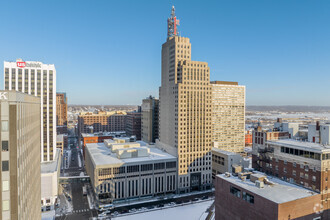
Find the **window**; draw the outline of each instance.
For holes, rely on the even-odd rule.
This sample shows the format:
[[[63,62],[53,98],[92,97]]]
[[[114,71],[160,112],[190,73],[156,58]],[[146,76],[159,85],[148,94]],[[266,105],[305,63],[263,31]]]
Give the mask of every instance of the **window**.
[[[309,178],[308,174],[305,174],[305,179],[308,179]]]
[[[4,200],[2,203],[3,211],[8,211],[9,209],[9,200]]]
[[[240,190],[236,188],[231,186],[230,189],[231,194],[232,194],[237,197],[240,198],[241,196],[240,197],[241,191]]]
[[[8,141],[2,141],[2,151],[8,151]]]
[[[254,196],[251,195],[245,192],[243,192],[243,200],[244,200],[252,204],[254,204]]]
[[[296,162],[294,162],[293,165],[293,167],[296,167]]]
[[[284,160],[284,164],[287,164],[287,162],[288,161]]]
[[[296,177],[296,171],[294,169],[292,173],[294,177],[295,175]]]
[[[9,189],[9,181],[3,181],[2,184],[2,191],[8,191]]]
[[[316,176],[313,176],[312,179],[313,182],[316,182]]]
[[[8,121],[1,121],[1,131],[5,132],[8,131]]]
[[[2,161],[2,171],[9,171],[9,161]]]
[[[306,164],[305,169],[306,172],[307,170],[308,172],[309,168]]]
[[[287,173],[287,170],[284,166],[283,171],[285,173]]]
[[[144,164],[142,165],[141,166],[141,171],[148,171],[152,170],[153,166],[152,164]]]
[[[154,168],[155,170],[164,169],[165,167],[165,163],[156,163],[155,165],[154,163]]]
[[[127,169],[127,173],[138,172],[139,172],[139,165],[134,165],[132,166],[128,166]]]

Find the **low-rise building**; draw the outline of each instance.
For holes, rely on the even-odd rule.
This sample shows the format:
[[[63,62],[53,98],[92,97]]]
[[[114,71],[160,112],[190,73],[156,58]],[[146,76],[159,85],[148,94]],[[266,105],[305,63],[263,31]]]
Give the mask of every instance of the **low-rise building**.
[[[220,220],[227,219],[246,220],[297,219],[302,220],[317,219],[328,219],[323,217],[325,214],[320,203],[321,199],[321,195],[313,191],[282,181],[277,178],[267,177],[261,173],[254,173],[240,173],[238,177],[226,174],[217,175],[215,185],[215,219]]]
[[[145,142],[130,142],[130,138],[115,138],[112,140],[105,140],[104,143],[96,143],[86,144],[86,158],[85,162],[86,170],[91,179],[91,183],[97,199],[99,203],[119,202],[121,200],[125,200],[170,193],[175,193],[177,189],[176,181],[177,175],[177,158],[157,148],[149,147]]]
[[[126,127],[126,117],[127,113],[122,111],[116,111],[108,112],[104,111],[100,111],[96,113],[88,112],[83,112],[78,115],[78,126],[77,124],[78,133],[77,133],[79,141],[79,144],[81,144],[81,134],[84,133],[107,132],[121,131],[125,131]]]
[[[253,168],[274,176],[278,177],[284,180],[304,187],[315,191],[320,192],[322,200],[321,200],[320,205],[326,210],[330,209],[330,205],[327,201],[330,195],[327,188],[330,187],[329,180],[330,176],[328,171],[330,168],[330,146],[314,143],[299,141],[291,139],[283,139],[281,140],[274,140],[266,142],[265,146],[254,146],[252,156],[253,164]]]
[[[250,146],[251,148],[252,144],[252,131],[249,131],[249,130],[245,132],[245,147]]]
[[[57,200],[58,194],[58,188],[60,172],[61,157],[60,156],[61,154],[60,149],[57,149],[56,156],[55,160],[41,163],[41,207],[42,211],[47,211],[56,209],[55,208],[55,204]]]
[[[299,123],[287,122],[283,122],[281,118],[279,118],[278,117],[277,122],[274,123],[274,126],[273,131],[278,131],[287,132],[289,133],[289,137],[294,139],[299,138]]]
[[[56,144],[57,148],[61,150],[61,155],[63,155],[64,149],[66,149],[68,146],[68,135],[64,134],[58,134],[56,138]]]
[[[318,122],[317,120],[316,124],[309,124],[308,127],[308,142],[319,143],[325,145],[330,145],[330,124],[320,124],[319,120]]]
[[[86,144],[91,143],[103,143],[103,141],[108,139],[112,139],[116,137],[124,137],[126,136],[126,132],[124,131],[121,131],[117,132],[103,132],[89,133],[85,133],[81,134],[82,139],[82,143],[83,155],[85,159],[85,150]]]
[[[242,172],[245,168],[249,168],[249,160],[243,158],[240,154],[215,148],[213,146],[212,151],[212,178],[214,179],[216,175],[221,174],[228,172],[230,173],[235,172],[237,172],[237,169],[241,169]]]

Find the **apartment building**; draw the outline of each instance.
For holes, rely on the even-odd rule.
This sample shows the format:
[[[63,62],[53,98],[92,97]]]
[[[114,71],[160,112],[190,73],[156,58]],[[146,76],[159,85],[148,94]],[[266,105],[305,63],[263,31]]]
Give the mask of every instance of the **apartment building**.
[[[160,97],[159,112],[159,141],[156,141],[156,146],[163,150],[178,158],[178,192],[188,192],[196,190],[202,190],[210,188],[212,179],[211,150],[211,140],[212,136],[211,129],[211,104],[210,68],[206,62],[191,61],[191,44],[189,38],[177,36],[175,9],[173,6],[171,16],[168,20],[168,35],[167,40],[162,46],[162,63],[161,86],[159,90]]]
[[[91,183],[97,199],[101,203],[115,203],[120,201],[160,195],[164,195],[168,193],[175,193],[177,188],[176,177],[177,179],[177,159],[171,155],[162,151],[157,148],[150,147],[143,142],[130,142],[130,138],[114,138],[114,140],[105,140],[104,143],[92,143],[86,145],[86,158],[85,162],[86,170],[91,179]]]
[[[211,82],[212,94],[212,139],[213,147],[221,149],[226,151],[230,151],[240,153],[244,152],[245,142],[245,86],[240,85],[236,82],[218,81]]]
[[[147,97],[149,98],[143,99],[141,109],[142,109],[141,128],[141,140],[148,143],[155,143],[156,139],[158,139],[159,131],[158,133],[159,121],[159,100],[151,96]]]
[[[0,178],[0,210],[1,212],[0,219],[5,220],[13,219],[28,220],[36,220],[41,219],[40,201],[41,195],[41,182],[40,159],[40,119],[40,98],[15,91],[3,90],[0,93],[0,114],[1,126],[0,141],[2,150],[0,156],[1,161],[0,166],[1,173]]]

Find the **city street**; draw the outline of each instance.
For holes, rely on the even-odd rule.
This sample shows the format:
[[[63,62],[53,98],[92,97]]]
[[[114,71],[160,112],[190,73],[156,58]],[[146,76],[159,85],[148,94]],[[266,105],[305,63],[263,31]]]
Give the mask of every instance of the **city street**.
[[[82,187],[86,184],[78,180],[80,179],[76,179],[71,183],[70,183],[66,189],[66,193],[71,198],[69,202],[72,207],[72,212],[67,214],[66,216],[57,217],[56,219],[80,220],[84,219],[88,219],[92,217],[97,217],[97,210],[90,210],[87,196],[84,197]],[[61,176],[70,177],[77,176],[81,176],[81,174],[84,174],[83,160],[82,156],[81,151],[78,147],[76,139],[69,139],[68,145],[70,146],[68,150],[72,152],[68,154],[64,154],[64,159],[61,161],[65,164],[68,159],[68,169],[63,163],[63,168]],[[64,196],[60,196],[61,202],[66,203]]]

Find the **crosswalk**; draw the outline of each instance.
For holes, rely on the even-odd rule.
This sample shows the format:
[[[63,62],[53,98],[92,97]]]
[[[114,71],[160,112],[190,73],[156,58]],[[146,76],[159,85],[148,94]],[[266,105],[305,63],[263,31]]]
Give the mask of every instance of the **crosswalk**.
[[[83,209],[79,210],[74,210],[71,212],[75,213],[79,213],[86,212],[90,211],[90,209]]]

